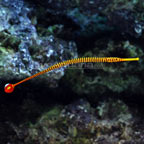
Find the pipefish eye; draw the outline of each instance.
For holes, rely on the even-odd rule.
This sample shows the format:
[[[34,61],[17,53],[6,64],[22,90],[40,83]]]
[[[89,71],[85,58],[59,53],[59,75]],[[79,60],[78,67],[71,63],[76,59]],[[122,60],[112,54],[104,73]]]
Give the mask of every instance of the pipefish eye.
[[[12,93],[14,91],[14,87],[13,84],[8,83],[8,84],[5,85],[4,90],[6,93]]]

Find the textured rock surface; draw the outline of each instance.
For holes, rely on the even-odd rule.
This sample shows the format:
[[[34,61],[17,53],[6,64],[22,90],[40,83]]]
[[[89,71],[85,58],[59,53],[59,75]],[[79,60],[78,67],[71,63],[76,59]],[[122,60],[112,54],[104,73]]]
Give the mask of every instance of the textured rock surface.
[[[63,1],[57,0],[49,0],[51,1],[43,0],[38,0],[34,1],[31,1],[38,6],[45,8],[45,14],[49,13],[53,15],[53,17],[56,17],[60,15],[64,15],[69,17],[72,21],[78,25],[80,29],[75,32],[79,35],[83,35],[88,36],[97,32],[99,32],[107,30],[111,30],[113,29],[118,30],[119,33],[124,34],[128,34],[135,37],[141,36],[143,28],[144,23],[143,22],[143,16],[142,18],[143,13],[142,8],[143,10],[143,1],[134,0],[130,1],[126,0],[106,0],[108,1],[102,0],[95,0],[97,1],[89,0],[75,0],[71,1],[67,0]]]
[[[2,127],[8,127],[7,136],[6,134],[6,139],[9,139],[9,143],[37,143],[43,144],[47,143],[52,144],[58,144],[62,143],[67,144],[82,144],[80,143],[86,144],[90,144],[94,143],[101,144],[116,144],[121,143],[125,144],[134,143],[144,143],[143,130],[144,123],[142,121],[140,126],[138,124],[139,120],[134,116],[126,105],[122,101],[109,99],[109,100],[104,102],[100,102],[96,108],[96,109],[92,108],[88,102],[82,99],[68,105],[64,107],[62,106],[58,106],[50,107],[39,117],[35,123],[28,123],[22,124],[18,126],[14,124],[7,123]],[[26,101],[23,104],[23,109],[22,109],[26,116],[31,115],[36,115],[37,111],[34,109],[43,109],[32,101]],[[4,141],[5,133],[1,133],[3,137],[0,137],[0,140]],[[30,107],[33,110],[29,111]],[[30,105],[32,103],[33,107]],[[0,133],[2,130],[0,128]]]
[[[32,22],[28,15],[32,14],[32,9],[23,0],[19,0],[11,1],[12,0],[4,1],[4,0],[0,2],[0,35],[1,39],[0,44],[0,48],[1,54],[0,52],[1,61],[0,66],[1,64],[0,70],[1,68],[0,77],[5,80],[18,79],[22,79],[27,76],[29,76],[47,68],[51,65],[59,61],[63,61],[63,60],[72,58],[77,57],[76,47],[75,43],[71,41],[67,42],[59,39],[52,35],[41,37],[38,36],[35,25]],[[66,68],[62,68],[56,71],[52,74],[48,74],[50,80],[46,79],[47,75],[44,75],[44,78],[42,80],[47,82],[54,86],[58,85],[57,84],[57,80],[61,78],[64,74],[64,69]]]
[[[117,42],[115,41],[111,41],[105,42],[103,45],[103,39],[100,40],[96,42],[96,47],[91,51],[85,53],[84,55],[87,56],[92,56],[96,55],[101,57],[118,55],[120,57],[140,57],[140,61],[138,62],[128,62],[113,64],[92,64],[90,68],[86,67],[84,68],[86,69],[73,69],[68,70],[68,71],[65,77],[66,81],[73,87],[73,90],[79,94],[87,94],[88,96],[92,95],[94,97],[99,96],[103,95],[101,94],[107,95],[108,90],[110,92],[109,95],[115,93],[119,94],[120,93],[125,92],[128,96],[138,94],[142,95],[143,93],[144,95],[143,86],[144,84],[142,78],[143,80],[143,75],[139,75],[144,69],[143,61],[142,59],[144,56],[143,49],[140,47],[128,41],[121,41]],[[99,50],[100,47],[103,47],[104,44],[105,46],[103,50]]]

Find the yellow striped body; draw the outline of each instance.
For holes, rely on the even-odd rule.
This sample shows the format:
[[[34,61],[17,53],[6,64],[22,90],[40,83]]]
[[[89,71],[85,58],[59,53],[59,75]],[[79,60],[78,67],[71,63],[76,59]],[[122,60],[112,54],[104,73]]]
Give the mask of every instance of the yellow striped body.
[[[61,62],[58,63],[53,65],[53,66],[50,67],[44,70],[29,77],[15,84],[13,84],[13,88],[14,87],[17,85],[19,85],[19,84],[31,79],[35,77],[45,73],[61,67],[72,64],[79,63],[83,63],[92,62],[96,63],[99,62],[97,63],[101,62],[105,62],[110,63],[115,62],[130,61],[137,61],[140,59],[138,58],[126,58],[110,57],[102,57],[104,58],[98,57],[85,57],[83,58],[79,58],[68,60]]]

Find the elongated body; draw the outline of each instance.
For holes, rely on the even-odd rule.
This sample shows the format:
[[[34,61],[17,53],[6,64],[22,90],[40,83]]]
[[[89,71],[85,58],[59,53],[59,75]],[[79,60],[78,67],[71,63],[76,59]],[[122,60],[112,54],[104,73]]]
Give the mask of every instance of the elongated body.
[[[6,84],[5,87],[5,91],[6,93],[10,93],[13,92],[13,91],[15,87],[16,86],[35,77],[36,77],[45,73],[51,71],[55,69],[57,69],[64,66],[77,63],[81,63],[94,62],[94,63],[99,62],[106,62],[110,63],[115,62],[133,61],[137,61],[140,59],[138,58],[126,58],[110,57],[102,57],[104,58],[98,57],[87,57],[83,58],[79,58],[68,60],[55,64],[52,66],[46,69],[31,76],[17,83],[13,84]]]

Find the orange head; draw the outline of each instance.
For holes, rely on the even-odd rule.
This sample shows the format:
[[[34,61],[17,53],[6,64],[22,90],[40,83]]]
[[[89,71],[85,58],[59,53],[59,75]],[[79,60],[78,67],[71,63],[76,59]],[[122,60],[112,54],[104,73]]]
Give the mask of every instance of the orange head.
[[[14,85],[13,84],[9,84],[9,83],[5,85],[4,89],[6,93],[12,93],[14,90]]]

